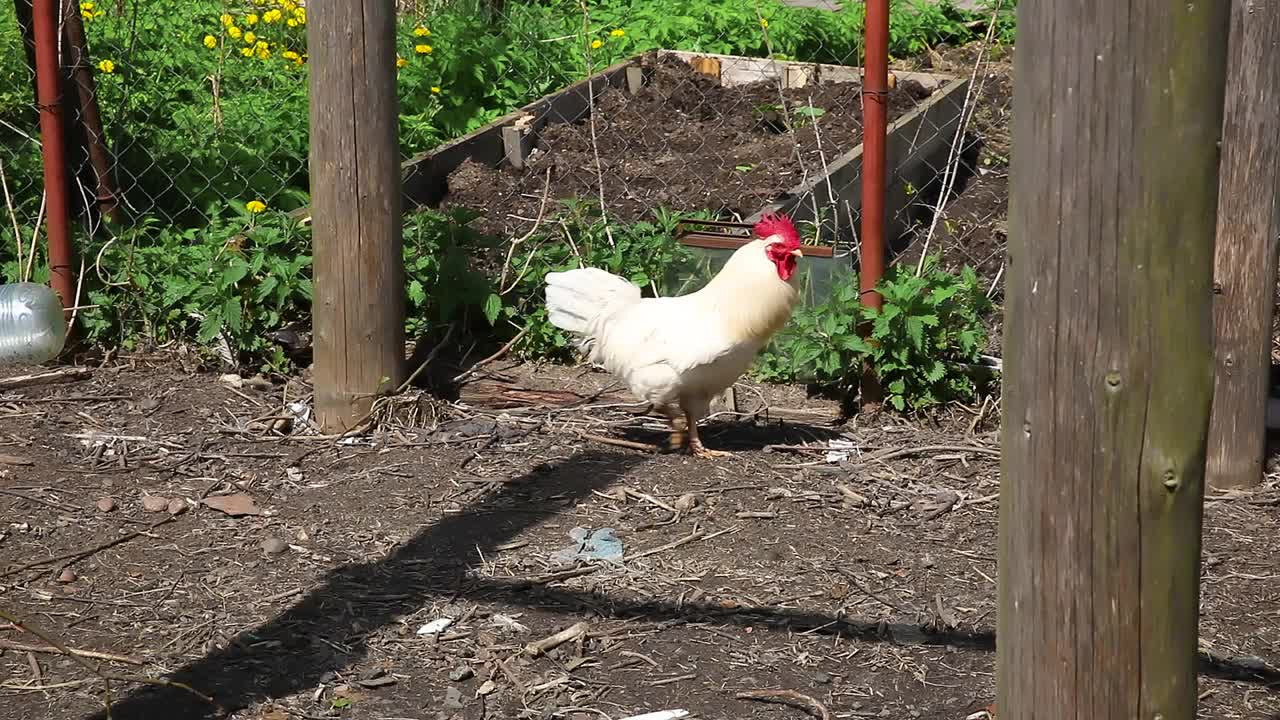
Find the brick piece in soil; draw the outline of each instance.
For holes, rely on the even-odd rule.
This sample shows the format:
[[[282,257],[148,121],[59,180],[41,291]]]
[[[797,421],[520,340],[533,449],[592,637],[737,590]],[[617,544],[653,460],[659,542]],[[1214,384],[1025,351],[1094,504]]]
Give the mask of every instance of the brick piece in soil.
[[[708,210],[727,218],[748,216],[805,180],[823,174],[823,167],[858,145],[862,138],[861,85],[856,82],[830,83],[781,91],[789,108],[815,107],[825,111],[816,124],[795,128],[794,134],[771,129],[762,108],[779,106],[779,86],[770,80],[726,88],[674,57],[645,58],[651,80],[636,96],[622,89],[607,89],[596,98],[595,128],[606,207],[612,219],[627,221],[649,219],[656,208],[685,212]],[[451,174],[444,205],[465,207],[484,213],[474,227],[497,236],[519,236],[528,231],[539,212],[549,172],[547,216],[559,209],[556,199],[597,199],[600,185],[588,119],[574,124],[552,124],[543,129],[527,168],[521,172],[505,164],[496,169],[469,161]],[[915,81],[904,81],[889,93],[890,121],[920,105],[931,93]]]

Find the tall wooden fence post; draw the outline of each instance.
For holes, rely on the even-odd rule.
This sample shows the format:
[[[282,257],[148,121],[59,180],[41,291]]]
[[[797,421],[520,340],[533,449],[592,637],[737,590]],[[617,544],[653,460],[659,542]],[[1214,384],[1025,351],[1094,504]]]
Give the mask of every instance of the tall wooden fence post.
[[[376,393],[398,385],[404,372],[404,273],[402,253],[401,182],[398,144],[398,101],[395,76],[395,0],[348,0],[308,4],[308,44],[310,59],[310,170],[314,256],[314,353],[315,406],[319,422],[328,430],[346,430],[366,416]]]
[[[1280,112],[1262,112],[1262,108],[1280,108],[1280,49],[1275,48],[1275,38],[1280,35],[1280,0],[1233,0],[1222,150],[1214,292],[1216,376],[1206,475],[1210,486],[1228,488],[1258,485],[1264,473],[1266,402],[1269,395],[1274,297],[1277,278],[1277,242],[1280,226]]]
[[[1196,717],[1196,654],[1204,465],[1213,386],[1211,288],[1229,3],[1152,0],[1025,0],[1018,5],[1009,269],[1006,303],[998,594],[997,715],[1009,719],[1192,720]]]

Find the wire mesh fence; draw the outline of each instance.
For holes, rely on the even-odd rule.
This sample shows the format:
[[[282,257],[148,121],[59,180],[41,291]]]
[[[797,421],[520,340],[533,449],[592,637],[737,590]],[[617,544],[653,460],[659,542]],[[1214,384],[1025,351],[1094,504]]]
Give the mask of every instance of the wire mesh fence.
[[[861,203],[861,4],[825,11],[729,0],[706,3],[699,17],[662,0],[595,3],[473,1],[458,3],[400,2],[396,66],[400,105],[400,150],[406,165],[406,192],[413,204],[473,210],[475,227],[508,242],[554,226],[560,216],[589,204],[611,224],[646,220],[663,211],[742,221],[771,206],[789,211],[808,224],[811,242],[832,247],[834,259],[855,258]],[[147,0],[59,0],[62,107],[78,247],[92,265],[104,244],[128,236],[130,245],[146,244],[157,231],[200,232],[223,223],[232,242],[241,219],[266,211],[298,211],[308,204],[308,104],[305,0],[199,0],[178,4]],[[968,79],[900,72],[890,93],[889,228],[899,245],[937,231],[931,215],[971,149],[965,132]],[[0,231],[0,259],[13,277],[13,247],[32,247],[45,211],[39,128],[32,67],[31,0],[0,4],[0,53],[29,62],[8,62],[0,70],[0,151],[9,220]],[[896,38],[902,48],[933,33],[981,34],[970,16],[925,4],[913,11],[895,2]],[[555,101],[574,85],[586,104]],[[126,281],[98,269],[99,279]]]

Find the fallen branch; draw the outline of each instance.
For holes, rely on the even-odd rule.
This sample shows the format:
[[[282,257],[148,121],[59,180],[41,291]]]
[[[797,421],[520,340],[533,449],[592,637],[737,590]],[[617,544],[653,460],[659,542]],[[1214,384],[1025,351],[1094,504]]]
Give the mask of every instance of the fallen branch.
[[[18,498],[66,512],[76,512],[80,509],[73,506],[61,504],[50,501],[18,491],[0,488],[0,494],[3,494]],[[5,464],[3,461],[4,456],[0,456],[0,464]]]
[[[67,368],[63,369],[36,373],[5,378],[0,378],[0,390],[16,389],[33,386],[66,383],[86,379],[92,375],[92,370],[88,368]]]
[[[120,663],[141,666],[146,663],[142,660],[130,657],[97,651],[80,649],[69,647],[64,649],[52,645],[44,646],[26,644],[8,640],[0,639],[0,649],[39,653],[69,655]]]
[[[461,373],[453,378],[453,382],[457,383],[466,379],[483,367],[505,356],[528,332],[527,326],[519,332],[498,350],[498,351],[474,364],[471,368]]]
[[[734,696],[738,699],[785,705],[799,709],[820,720],[831,720],[831,714],[823,704],[813,698],[793,690],[760,690],[741,692]]]
[[[25,621],[0,609],[0,618],[10,622],[13,626],[42,640],[90,672],[107,686],[108,716],[110,716],[110,685],[112,681],[153,685],[183,690],[208,703],[217,706],[213,699],[184,683],[158,678],[127,674],[105,673],[96,665],[90,662],[82,656],[77,654],[50,634],[31,625]]]
[[[173,521],[178,515],[169,515],[143,529],[88,548],[63,554],[55,557],[33,561],[18,567],[0,572],[0,579],[14,575],[34,568],[67,560],[72,563],[101,551],[129,541],[146,534],[162,525]]]
[[[858,461],[848,463],[845,467],[853,467],[874,462],[883,462],[909,456],[930,453],[955,452],[981,454],[998,458],[1002,455],[998,448],[992,448],[975,445],[930,445],[911,448],[907,448],[872,454],[864,457]]]
[[[737,527],[706,534],[700,530],[696,529],[688,535],[666,544],[640,552],[636,554],[626,556],[626,560],[635,560],[671,550],[694,541],[701,540],[707,540],[735,531]]]
[[[637,442],[613,438],[584,432],[580,432],[579,435],[582,439],[595,442],[655,454],[660,452],[661,448],[655,444]]]
[[[587,623],[580,622],[541,640],[527,644],[524,652],[533,657],[540,656],[559,646],[586,636],[588,627]]]

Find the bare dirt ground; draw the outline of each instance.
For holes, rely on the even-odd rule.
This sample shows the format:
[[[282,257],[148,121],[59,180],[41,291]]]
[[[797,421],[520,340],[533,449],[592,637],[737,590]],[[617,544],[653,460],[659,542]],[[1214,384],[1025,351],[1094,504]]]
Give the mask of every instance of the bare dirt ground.
[[[666,709],[686,709],[706,719],[805,718],[803,710],[738,698],[741,693],[782,688],[821,702],[835,718],[967,718],[992,702],[997,462],[992,415],[961,410],[915,425],[885,416],[835,429],[820,421],[836,409],[795,389],[740,387],[740,416],[720,416],[706,432],[709,444],[738,452],[723,461],[648,454],[586,438],[583,433],[641,442],[661,441],[661,426],[614,401],[606,375],[574,369],[493,365],[483,378],[492,388],[519,387],[525,405],[495,410],[422,398],[402,401],[395,421],[369,443],[274,436],[264,428],[285,412],[286,387],[232,386],[211,375],[137,362],[100,370],[75,383],[13,391],[0,397],[0,608],[74,649],[111,655],[85,659],[114,674],[169,678],[211,695],[232,717],[261,719],[617,718]],[[1211,499],[1207,509],[1203,610],[1203,665],[1202,718],[1280,718],[1280,562],[1271,542],[1280,530],[1280,490],[1274,482],[1257,495]],[[0,687],[9,718],[103,718],[103,687],[85,667],[44,648],[46,640],[7,624],[0,627]],[[113,682],[113,718],[181,719],[215,717],[215,708],[181,690]],[[560,560],[573,528],[614,528],[626,552],[621,560]],[[526,648],[577,625],[581,633],[543,654]],[[852,442],[849,458],[829,462],[824,449],[832,438]],[[564,407],[566,387],[582,396],[577,407]],[[296,379],[287,388],[289,401],[306,396]]]

